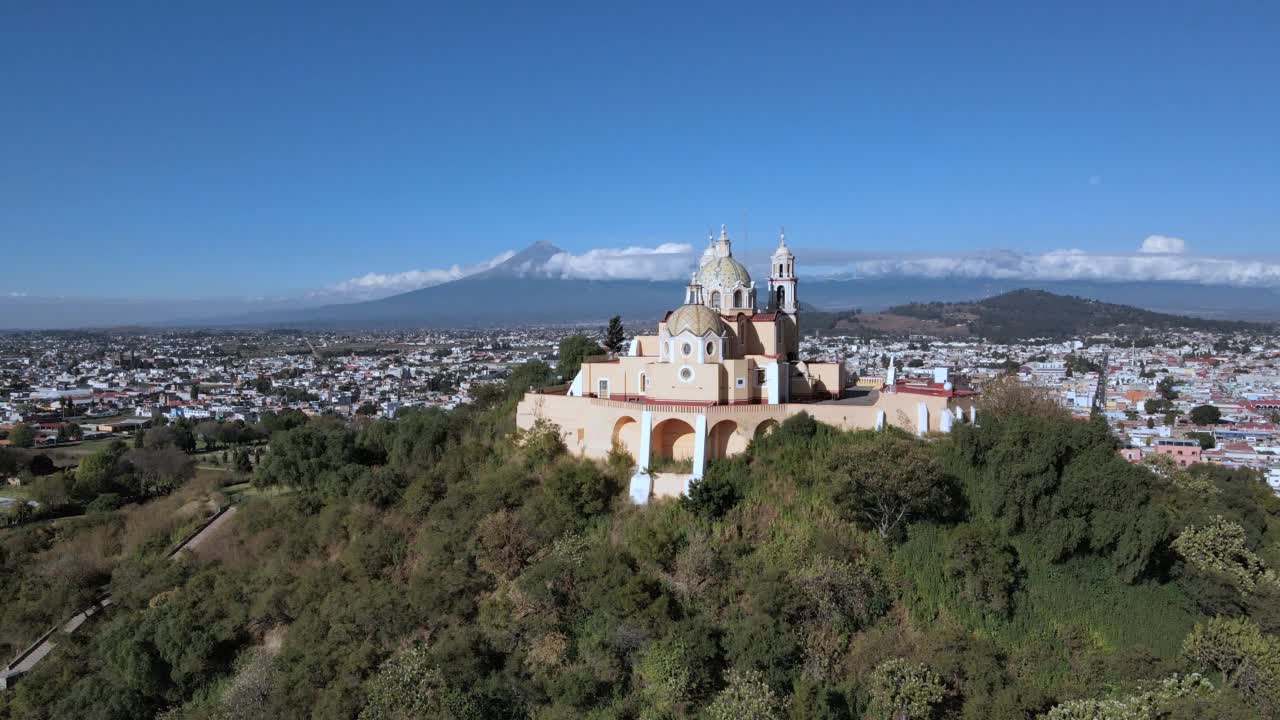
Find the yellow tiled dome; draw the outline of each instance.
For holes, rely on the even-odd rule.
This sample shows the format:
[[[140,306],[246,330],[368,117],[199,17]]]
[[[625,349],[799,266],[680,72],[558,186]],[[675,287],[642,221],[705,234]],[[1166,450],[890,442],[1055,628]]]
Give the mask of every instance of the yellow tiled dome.
[[[717,258],[702,266],[697,273],[697,282],[705,288],[712,288],[726,290],[730,290],[739,284],[743,286],[750,286],[751,278],[746,268],[739,262],[731,256]]]
[[[719,314],[710,308],[703,305],[693,305],[685,304],[673,311],[667,320],[667,330],[672,336],[688,330],[698,337],[704,336],[709,332],[719,336],[725,334],[725,328]]]

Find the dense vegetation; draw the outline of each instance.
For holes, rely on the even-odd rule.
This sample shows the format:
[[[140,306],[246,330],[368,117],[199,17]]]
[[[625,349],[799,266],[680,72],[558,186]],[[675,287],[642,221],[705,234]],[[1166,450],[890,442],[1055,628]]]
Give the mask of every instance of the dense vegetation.
[[[60,468],[47,453],[59,454],[65,450],[34,450],[0,447],[0,478],[17,477],[21,482],[21,499],[34,502],[13,502],[0,512],[0,525],[15,525],[47,519],[112,510],[128,503],[142,502],[170,494],[194,475],[197,458],[244,472],[252,468],[251,452],[259,456],[261,449],[253,447],[275,431],[306,422],[306,416],[297,410],[278,414],[267,412],[259,423],[247,424],[243,420],[163,423],[163,415],[155,418],[156,426],[132,435],[129,444],[119,439],[94,441],[73,447],[78,461]]]
[[[1261,324],[1190,317],[1173,315],[1079,297],[1059,295],[1043,291],[1023,289],[972,302],[946,303],[938,302],[906,304],[890,308],[887,313],[934,321],[947,325],[966,324],[972,334],[996,342],[1012,342],[1020,339],[1037,338],[1064,339],[1111,333],[1141,335],[1147,332],[1186,329],[1221,333],[1244,332],[1270,332],[1271,328]]]
[[[163,563],[141,556],[110,575],[117,606],[0,698],[0,717],[27,718],[495,718],[1253,718],[1275,714],[1280,704],[1280,590],[1273,569],[1280,560],[1280,505],[1253,473],[1210,468],[1133,467],[1119,460],[1104,425],[1070,420],[1035,399],[993,396],[983,423],[928,442],[893,432],[842,433],[800,414],[732,460],[715,461],[685,499],[632,507],[623,492],[631,461],[621,452],[602,463],[571,456],[550,428],[515,432],[512,405],[525,386],[553,381],[552,368],[533,363],[457,411],[407,411],[395,420],[317,418],[275,433],[254,482],[295,492],[248,501],[221,545],[193,560]]]

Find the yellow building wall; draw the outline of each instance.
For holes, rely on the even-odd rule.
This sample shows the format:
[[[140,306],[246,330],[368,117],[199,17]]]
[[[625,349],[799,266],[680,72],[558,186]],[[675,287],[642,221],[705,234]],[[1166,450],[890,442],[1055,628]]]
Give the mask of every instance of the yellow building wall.
[[[638,355],[656,357],[659,353],[659,339],[657,335],[650,336],[646,335],[644,336],[636,336],[638,348]]]
[[[746,329],[745,355],[774,355],[778,353],[778,329],[774,320],[766,322],[745,322]]]
[[[715,447],[720,441],[727,445],[729,455],[745,449],[747,442],[759,433],[766,432],[793,414],[806,411],[819,421],[847,430],[870,429],[875,426],[877,411],[884,410],[887,424],[915,433],[919,402],[929,408],[928,428],[930,432],[941,432],[941,412],[961,408],[966,414],[974,398],[950,398],[900,393],[880,393],[874,405],[856,405],[836,403],[801,403],[697,406],[619,401],[527,393],[517,407],[517,425],[529,429],[539,417],[559,427],[561,436],[570,451],[601,459],[607,457],[615,437],[635,456],[639,445],[639,424],[646,409],[650,411],[654,428],[678,428],[681,432],[671,433],[681,447],[690,440],[680,440],[685,428],[695,428],[697,415],[705,414],[707,418],[709,457],[717,457]],[[653,437],[654,447],[659,447],[658,438]]]
[[[719,363],[680,362],[682,363],[655,363],[652,367],[653,375],[652,386],[648,396],[672,401],[709,403],[719,402],[722,394],[724,371]],[[678,374],[681,368],[688,366],[693,372],[693,379],[689,382],[681,381]]]

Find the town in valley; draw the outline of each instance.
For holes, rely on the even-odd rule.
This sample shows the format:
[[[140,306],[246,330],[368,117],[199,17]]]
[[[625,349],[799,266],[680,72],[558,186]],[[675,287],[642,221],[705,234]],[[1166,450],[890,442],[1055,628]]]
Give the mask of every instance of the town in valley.
[[[561,338],[579,333],[603,342],[602,325],[347,333],[276,330],[235,331],[105,330],[8,333],[0,341],[0,444],[31,449],[33,454],[55,454],[60,449],[130,437],[158,424],[183,422],[212,433],[211,423],[257,426],[266,415],[288,411],[353,418],[393,418],[402,408],[427,407],[452,408],[469,401],[477,387],[504,379],[513,367],[535,359],[556,366]],[[1280,337],[1257,334],[1163,333],[1140,338],[1095,336],[1057,342],[1030,340],[1007,344],[925,336],[863,337],[811,330],[800,339],[803,356],[842,364],[850,387],[883,388],[891,362],[901,383],[927,385],[940,380],[978,389],[996,378],[1009,377],[1044,390],[1079,418],[1104,415],[1126,457],[1136,462],[1153,455],[1170,455],[1183,465],[1200,462],[1258,469],[1280,493]],[[29,468],[14,468],[5,481],[14,488],[34,481]]]

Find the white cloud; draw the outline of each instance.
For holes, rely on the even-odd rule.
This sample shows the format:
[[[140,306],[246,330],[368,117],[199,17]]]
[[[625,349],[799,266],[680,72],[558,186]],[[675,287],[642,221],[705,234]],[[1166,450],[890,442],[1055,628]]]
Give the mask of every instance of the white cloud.
[[[850,275],[854,277],[880,277],[897,276],[939,278],[979,278],[1053,281],[1080,280],[1109,282],[1132,281],[1164,281],[1248,287],[1280,287],[1280,261],[1203,257],[1175,254],[1098,254],[1076,249],[1066,249],[1031,255],[1002,251],[970,255],[908,256],[886,256],[851,258],[846,262],[830,264],[808,271],[820,275]],[[797,262],[802,268],[805,259],[803,251],[797,250]]]
[[[625,279],[666,280],[687,279],[694,268],[694,253],[692,244],[665,243],[653,248],[631,247],[616,249],[593,249],[581,254],[561,252],[551,257],[541,270],[552,277],[588,279]]]
[[[798,268],[803,275],[815,278],[848,277],[900,277],[1056,281],[1159,281],[1247,287],[1280,287],[1280,261],[1273,259],[1218,258],[1186,255],[1187,243],[1179,238],[1152,234],[1135,253],[1098,253],[1075,249],[1061,249],[1034,255],[1002,250],[965,254],[937,254],[869,253],[827,248],[796,248]],[[686,281],[697,265],[698,252],[688,243],[664,243],[654,247],[596,248],[579,253],[557,252],[541,263],[506,268],[521,274],[570,279]],[[513,256],[509,251],[476,265],[455,265],[446,269],[366,274],[326,288],[321,297],[342,296],[349,299],[371,299],[451,281],[497,266]],[[760,287],[766,284],[768,249],[744,248],[734,255],[748,266]]]
[[[22,298],[27,297],[27,293],[23,292],[11,291],[6,293],[6,297],[13,298]]]
[[[1182,254],[1186,252],[1186,242],[1180,238],[1156,234],[1145,237],[1140,250],[1141,253],[1150,254]]]
[[[313,296],[339,295],[357,299],[371,299],[409,291],[453,281],[491,268],[513,257],[516,253],[512,251],[506,251],[483,262],[471,265],[456,265],[443,269],[413,270],[390,273],[371,272],[330,286],[324,290],[313,294]]]

